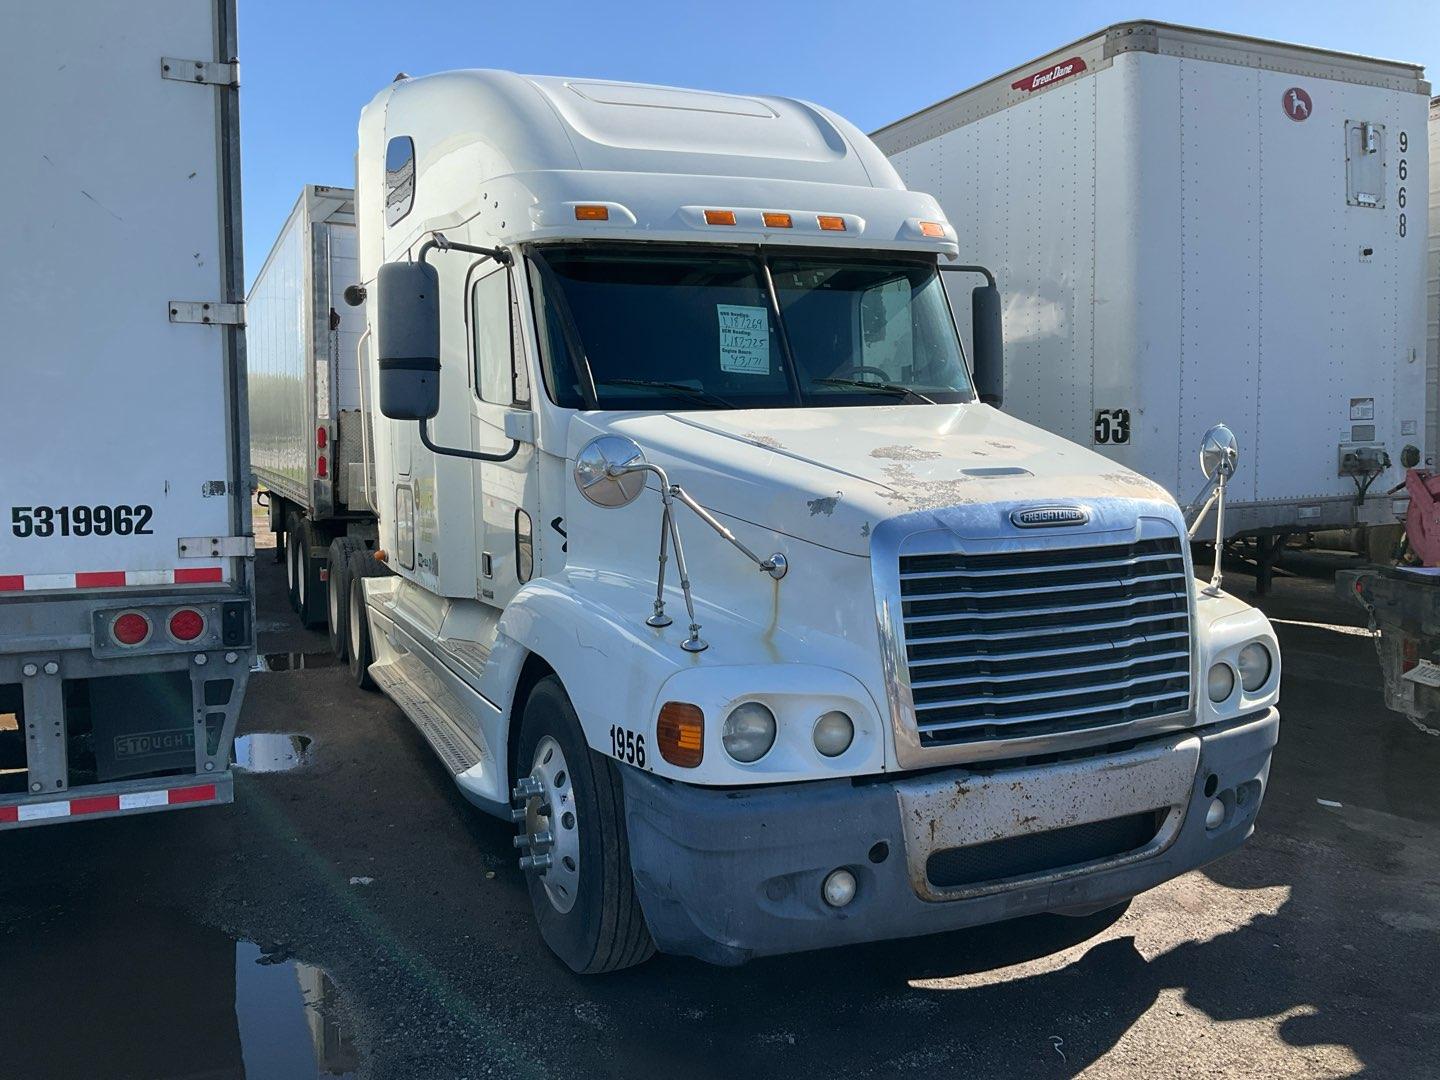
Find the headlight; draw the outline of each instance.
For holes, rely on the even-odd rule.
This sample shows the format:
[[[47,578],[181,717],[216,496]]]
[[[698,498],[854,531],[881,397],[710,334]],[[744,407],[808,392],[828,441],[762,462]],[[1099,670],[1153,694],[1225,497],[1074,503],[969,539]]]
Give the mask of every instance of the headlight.
[[[1227,700],[1233,692],[1235,684],[1234,670],[1227,664],[1222,662],[1212,666],[1208,675],[1208,693],[1211,700],[1217,703]]]
[[[836,757],[845,752],[850,746],[854,737],[854,726],[850,717],[844,712],[836,710],[825,713],[817,720],[813,732],[813,742],[818,752],[827,757]]]
[[[1238,664],[1242,686],[1247,691],[1253,692],[1264,686],[1269,679],[1272,669],[1272,660],[1268,649],[1261,642],[1252,642],[1241,650],[1238,657]]]
[[[722,743],[727,753],[737,762],[752,763],[764,756],[774,743],[776,735],[776,721],[772,711],[759,702],[752,701],[742,703],[730,712],[723,723],[722,732]]]

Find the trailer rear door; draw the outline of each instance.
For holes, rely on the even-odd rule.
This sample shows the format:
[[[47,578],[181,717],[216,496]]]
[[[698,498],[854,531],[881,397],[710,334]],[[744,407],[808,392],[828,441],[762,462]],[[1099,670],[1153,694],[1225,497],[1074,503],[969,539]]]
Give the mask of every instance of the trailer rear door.
[[[4,118],[5,204],[0,221],[0,319],[5,345],[0,367],[0,463],[0,590],[40,590],[228,582],[242,572],[233,538],[247,532],[248,495],[238,452],[243,421],[241,370],[238,202],[233,94],[217,93],[215,83],[235,78],[236,65],[223,63],[233,3],[151,0],[142,6],[49,0],[11,6],[0,42],[0,77],[8,89]]]

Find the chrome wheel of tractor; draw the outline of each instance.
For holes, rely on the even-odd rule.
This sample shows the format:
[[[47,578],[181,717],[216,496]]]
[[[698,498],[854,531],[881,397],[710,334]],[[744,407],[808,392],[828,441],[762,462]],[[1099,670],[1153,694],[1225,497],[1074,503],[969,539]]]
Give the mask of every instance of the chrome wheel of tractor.
[[[537,924],[547,946],[571,969],[582,974],[612,971],[638,964],[652,955],[654,948],[635,889],[626,827],[621,766],[588,747],[579,720],[559,679],[552,675],[538,680],[523,704],[516,759],[513,816],[520,830],[515,840]]]
[[[522,869],[537,869],[550,904],[560,913],[569,913],[579,895],[580,855],[578,823],[572,781],[563,749],[553,737],[545,736],[537,746],[530,776],[521,781],[520,788],[532,793],[526,800],[524,830],[514,841],[526,853],[521,860]]]

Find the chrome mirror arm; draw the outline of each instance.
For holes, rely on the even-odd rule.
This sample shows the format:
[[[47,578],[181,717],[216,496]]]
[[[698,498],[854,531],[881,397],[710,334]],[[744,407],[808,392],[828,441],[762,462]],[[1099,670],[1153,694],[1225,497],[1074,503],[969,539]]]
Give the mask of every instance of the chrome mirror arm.
[[[1224,500],[1228,480],[1234,470],[1221,465],[1209,480],[1201,496],[1197,496],[1197,503],[1203,495],[1204,499],[1189,526],[1188,535],[1192,540],[1212,504],[1216,509],[1216,533],[1214,545],[1215,557],[1211,580],[1203,591],[1206,595],[1219,595],[1222,590],[1222,563],[1224,532]]]
[[[766,559],[759,557],[739,540],[733,533],[685,492],[681,486],[671,482],[663,468],[648,462],[637,462],[607,466],[606,475],[617,478],[628,473],[643,471],[654,473],[660,482],[662,511],[656,594],[651,615],[646,620],[647,625],[658,628],[671,625],[672,620],[665,610],[664,589],[668,547],[673,548],[676,566],[689,620],[689,635],[681,646],[687,652],[698,653],[708,648],[708,644],[700,637],[700,626],[697,622],[686,558],[674,509],[675,499],[683,502],[704,522],[775,580],[782,579],[789,567],[783,554],[778,552]]]

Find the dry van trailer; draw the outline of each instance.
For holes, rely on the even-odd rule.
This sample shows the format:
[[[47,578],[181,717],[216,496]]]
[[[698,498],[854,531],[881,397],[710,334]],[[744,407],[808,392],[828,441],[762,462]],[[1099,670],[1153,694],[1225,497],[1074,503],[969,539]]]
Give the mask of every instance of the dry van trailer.
[[[269,523],[277,539],[276,557],[285,559],[290,601],[307,625],[329,624],[333,634],[343,628],[343,611],[328,602],[331,546],[345,540],[344,547],[374,545],[374,516],[367,491],[357,352],[363,331],[363,317],[343,300],[344,288],[358,280],[354,192],[348,188],[306,184],[248,294],[246,329],[250,407],[250,460],[255,482],[267,490]],[[333,641],[343,647],[343,633]]]
[[[6,112],[6,205],[0,216],[0,317],[7,343],[0,365],[0,650],[0,829],[231,801],[231,743],[253,656],[253,597],[246,444],[236,35],[234,1],[163,0],[140,7],[67,2],[14,6],[0,42],[0,75],[12,101],[32,103]]]
[[[1225,517],[1228,535],[1275,534],[1394,521],[1403,507],[1384,494],[1403,479],[1403,467],[1434,456],[1434,433],[1427,440],[1424,291],[1427,85],[1421,67],[1151,22],[1115,25],[896,122],[873,135],[909,185],[936,193],[973,260],[994,268],[1005,298],[1005,409],[1086,445],[1164,485],[1185,506],[1193,497],[1191,449],[1208,426],[1225,416],[1249,458],[1232,485]]]

